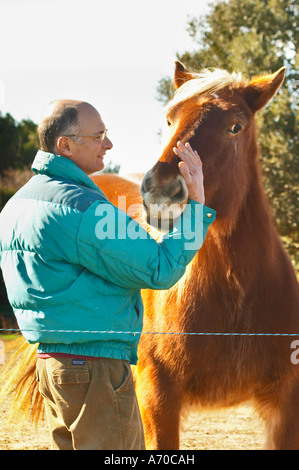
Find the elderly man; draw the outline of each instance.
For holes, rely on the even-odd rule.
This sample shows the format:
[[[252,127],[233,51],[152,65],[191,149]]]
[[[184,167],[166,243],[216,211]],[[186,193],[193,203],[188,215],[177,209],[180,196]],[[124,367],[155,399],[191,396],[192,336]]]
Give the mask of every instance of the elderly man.
[[[144,231],[144,236],[134,240],[121,237],[100,237],[96,229],[99,211],[105,204],[112,221],[121,220],[125,227],[133,221],[125,214],[119,219],[119,210],[109,202],[103,192],[93,182],[87,174],[103,169],[105,152],[113,147],[100,114],[88,103],[71,100],[62,100],[54,103],[39,127],[40,149],[31,167],[36,174],[7,204],[0,215],[0,249],[1,265],[9,299],[23,334],[29,343],[38,343],[37,379],[45,402],[53,449],[74,449],[131,450],[144,448],[143,430],[134,389],[130,364],[136,364],[139,335],[123,333],[129,331],[142,332],[142,302],[140,292],[141,288],[166,289],[177,283],[196,252],[185,249],[185,242],[190,240],[190,229],[181,223],[181,233],[170,232],[159,245]],[[200,157],[190,146],[179,144],[174,150],[181,159],[179,166],[188,188],[190,199],[188,203],[191,221],[196,230],[203,230],[204,237],[215,215],[212,210],[203,206],[203,217],[199,222],[195,216],[197,204],[204,204],[203,178]],[[213,218],[206,218],[207,211],[214,214]]]

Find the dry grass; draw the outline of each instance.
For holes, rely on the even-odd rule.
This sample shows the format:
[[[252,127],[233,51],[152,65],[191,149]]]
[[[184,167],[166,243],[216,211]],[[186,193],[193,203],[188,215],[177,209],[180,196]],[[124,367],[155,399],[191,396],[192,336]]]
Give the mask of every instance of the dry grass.
[[[15,169],[9,168],[3,172],[0,176],[0,187],[8,189],[13,189],[16,191],[21,188],[24,184],[26,184],[33,175],[34,174],[29,166],[22,169]]]

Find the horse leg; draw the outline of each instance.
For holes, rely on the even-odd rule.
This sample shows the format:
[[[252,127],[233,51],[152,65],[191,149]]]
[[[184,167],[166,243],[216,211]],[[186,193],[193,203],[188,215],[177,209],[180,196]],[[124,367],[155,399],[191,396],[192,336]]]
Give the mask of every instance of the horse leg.
[[[289,387],[287,391],[285,387],[271,397],[270,403],[268,397],[267,404],[263,406],[263,399],[260,404],[262,408],[259,407],[261,412],[260,414],[265,419],[267,437],[265,447],[266,450],[299,450],[299,379]]]
[[[174,382],[168,375],[157,370],[160,366],[147,366],[142,371],[137,366],[137,372],[135,378],[136,392],[137,396],[144,428],[145,440],[147,450],[174,450],[179,449],[179,434],[181,406],[181,395]]]

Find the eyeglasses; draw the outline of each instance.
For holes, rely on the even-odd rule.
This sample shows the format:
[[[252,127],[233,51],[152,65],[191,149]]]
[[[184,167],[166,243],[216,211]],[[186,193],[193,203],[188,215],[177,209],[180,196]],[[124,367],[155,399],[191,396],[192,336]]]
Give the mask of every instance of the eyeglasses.
[[[75,134],[71,135],[64,135],[67,137],[90,137],[101,142],[103,142],[107,135],[108,129],[104,129],[106,130],[100,132],[99,134],[95,135],[79,135]]]

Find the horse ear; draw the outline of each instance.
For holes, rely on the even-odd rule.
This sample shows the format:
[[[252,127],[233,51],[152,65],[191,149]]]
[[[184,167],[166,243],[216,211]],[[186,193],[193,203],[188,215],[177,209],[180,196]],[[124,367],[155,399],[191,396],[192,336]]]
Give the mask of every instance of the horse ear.
[[[196,76],[186,69],[186,68],[181,62],[177,61],[176,60],[175,65],[174,84],[176,90],[186,82],[194,78]]]
[[[276,93],[282,84],[285,76],[286,67],[282,67],[276,72],[270,75],[254,78],[244,90],[243,95],[247,103],[251,109],[255,112],[264,107],[268,102]]]

